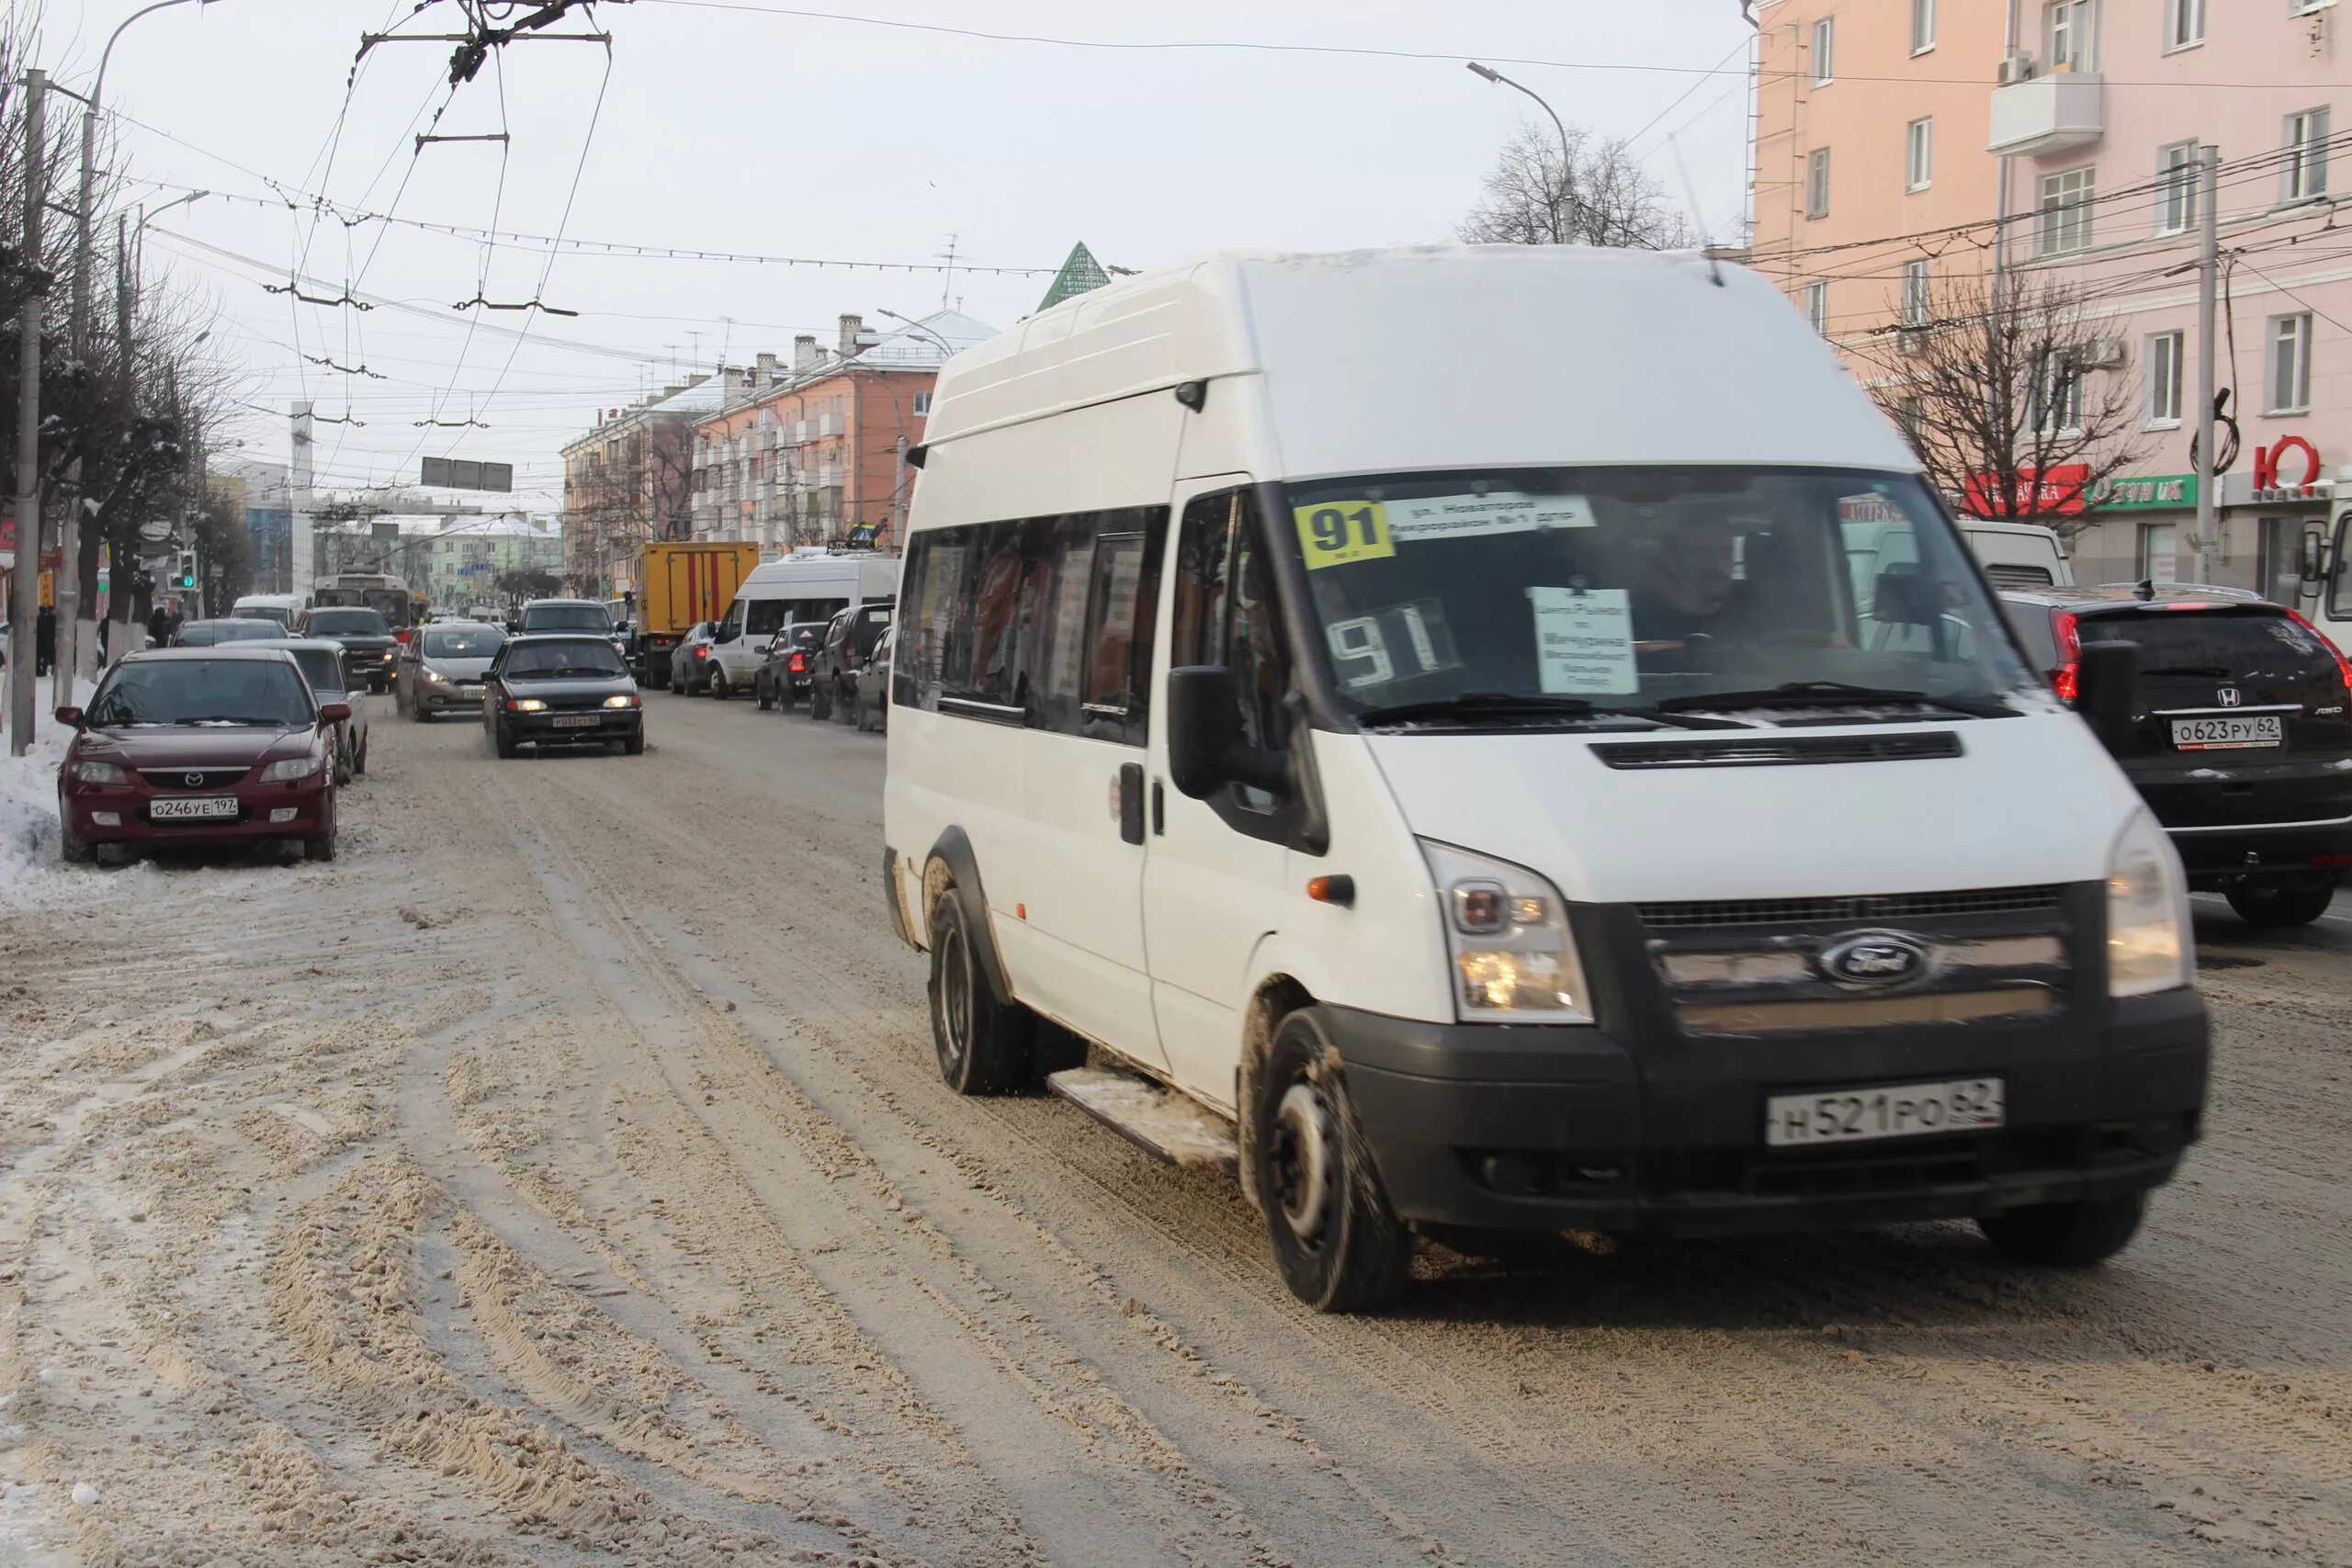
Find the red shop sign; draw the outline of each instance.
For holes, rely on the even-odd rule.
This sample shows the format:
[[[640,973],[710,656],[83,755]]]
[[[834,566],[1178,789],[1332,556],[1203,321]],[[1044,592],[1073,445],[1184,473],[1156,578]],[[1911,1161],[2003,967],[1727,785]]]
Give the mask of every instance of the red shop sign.
[[[2078,515],[2086,510],[2086,493],[2091,478],[2088,463],[2056,465],[2044,471],[2022,467],[2017,472],[2017,516]],[[1998,476],[1986,470],[1969,475],[1963,493],[1963,511],[1972,517],[1987,518],[2007,515],[2000,510],[2001,487]]]

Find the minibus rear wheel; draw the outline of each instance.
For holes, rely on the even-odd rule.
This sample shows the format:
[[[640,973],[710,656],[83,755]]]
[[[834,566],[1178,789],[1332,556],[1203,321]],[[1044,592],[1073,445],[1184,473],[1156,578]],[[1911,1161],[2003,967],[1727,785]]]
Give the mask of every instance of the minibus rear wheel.
[[[946,1085],[962,1095],[1001,1094],[1022,1086],[1030,1072],[1035,1016],[1016,1002],[997,1002],[981,968],[963,906],[949,884],[933,908],[931,921],[930,1011],[935,1057]]]
[[[1295,1296],[1321,1312],[1350,1313],[1378,1309],[1397,1300],[1408,1276],[1414,1239],[1394,1212],[1340,1073],[1339,1055],[1309,1012],[1294,1011],[1280,1024],[1256,1084],[1251,1108],[1255,1189],[1262,1201],[1279,1271]]]
[[[2144,1213],[2145,1193],[2136,1192],[2028,1207],[1980,1218],[1976,1223],[1996,1252],[2011,1261],[2049,1267],[2085,1268],[2103,1262],[2123,1249],[2136,1233]]]

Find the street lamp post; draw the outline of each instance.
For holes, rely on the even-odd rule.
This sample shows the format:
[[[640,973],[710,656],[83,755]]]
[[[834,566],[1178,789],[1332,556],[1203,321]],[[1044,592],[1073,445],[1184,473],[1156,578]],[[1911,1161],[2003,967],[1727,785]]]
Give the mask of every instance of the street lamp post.
[[[920,321],[886,308],[877,308],[877,312],[900,322],[907,328],[923,335],[942,349],[944,355],[951,356],[958,351],[937,333]]]
[[[104,81],[112,49],[131,24],[155,11],[187,3],[209,5],[214,0],[155,0],[123,20],[107,39],[82,119],[75,261],[73,280],[70,333],[71,348],[77,359],[86,362],[89,347],[89,310],[93,248],[92,234],[96,122],[101,110]],[[72,682],[79,669],[81,649],[78,630],[81,497],[77,497],[62,515],[56,596],[57,648],[55,671],[60,705],[71,703]],[[114,563],[115,573],[123,575],[123,563]],[[126,341],[119,349],[127,356],[130,347]]]
[[[1574,181],[1573,150],[1563,122],[1549,104],[1531,88],[1476,61],[1466,62],[1466,68],[1489,83],[1511,87],[1536,102],[1553,121],[1560,141],[1563,155],[1563,202],[1566,214],[1566,235],[1572,238],[1577,229],[1577,214]]]

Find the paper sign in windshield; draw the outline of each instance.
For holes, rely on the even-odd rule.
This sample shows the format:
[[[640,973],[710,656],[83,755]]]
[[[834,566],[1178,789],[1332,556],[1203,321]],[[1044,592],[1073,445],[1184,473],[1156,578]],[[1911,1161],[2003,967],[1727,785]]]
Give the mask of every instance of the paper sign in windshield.
[[[1579,528],[1598,525],[1589,502],[1582,496],[1532,495],[1510,491],[1390,500],[1385,506],[1389,537],[1400,543],[1503,534],[1550,528]]]
[[[1628,694],[1638,690],[1628,594],[1622,589],[1577,590],[1555,587],[1532,587],[1527,590],[1533,610],[1541,690],[1546,694]]]

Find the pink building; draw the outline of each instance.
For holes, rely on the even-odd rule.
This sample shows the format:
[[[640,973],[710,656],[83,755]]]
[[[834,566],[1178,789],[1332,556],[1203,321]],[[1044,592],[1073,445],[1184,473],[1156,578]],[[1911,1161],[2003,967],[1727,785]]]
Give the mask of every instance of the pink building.
[[[2222,523],[2211,579],[2294,603],[2293,562],[2301,535],[2326,526],[2332,481],[2352,479],[2352,234],[2336,233],[2339,190],[2352,191],[2352,160],[2336,142],[2352,68],[2352,11],[2327,0],[1765,0],[1758,119],[1755,264],[1772,273],[1840,344],[1858,348],[1899,318],[1906,292],[1951,267],[1988,268],[1996,237],[2006,265],[2052,272],[2090,293],[2093,318],[2112,322],[2084,378],[2129,378],[2141,415],[2126,436],[2137,457],[2095,506],[2074,547],[2080,581],[2191,576],[2199,231],[2195,166],[2199,143],[2220,150],[2220,243],[2226,265],[2216,385],[2229,391],[2241,449],[2218,487]],[[2319,482],[2309,496],[2290,494],[2313,467]]]

